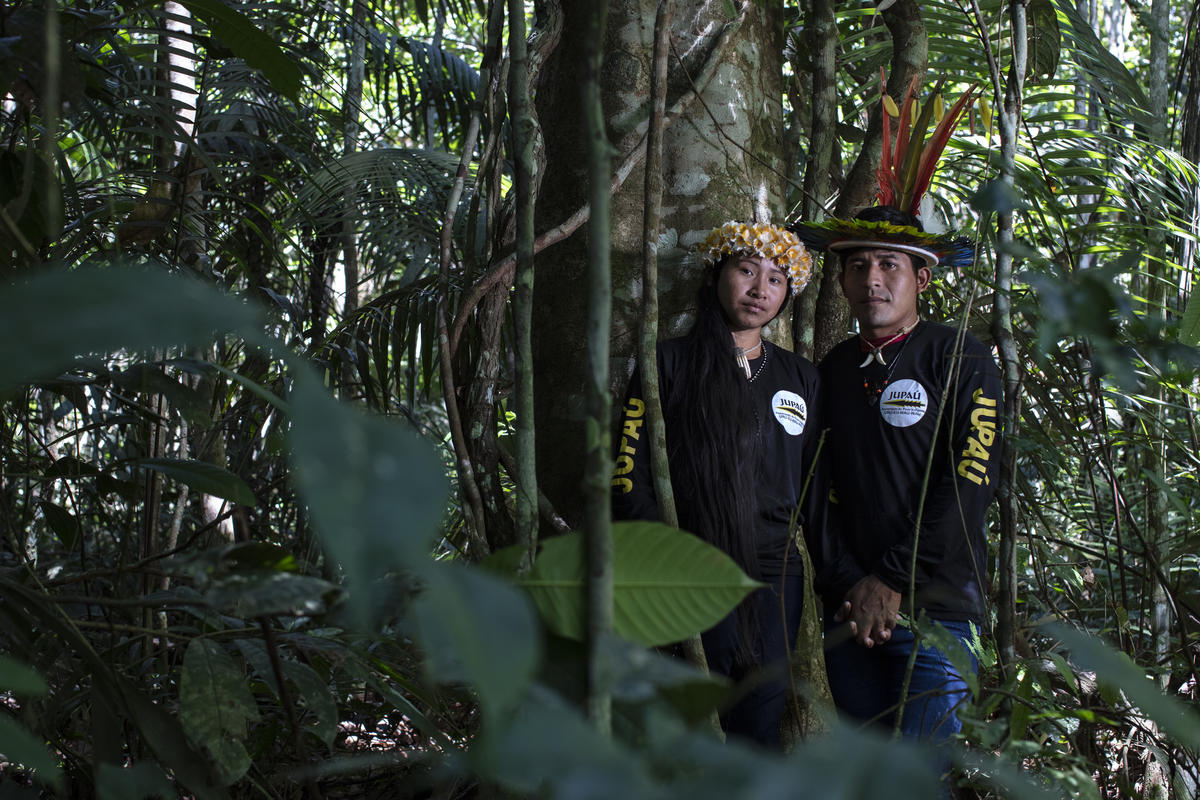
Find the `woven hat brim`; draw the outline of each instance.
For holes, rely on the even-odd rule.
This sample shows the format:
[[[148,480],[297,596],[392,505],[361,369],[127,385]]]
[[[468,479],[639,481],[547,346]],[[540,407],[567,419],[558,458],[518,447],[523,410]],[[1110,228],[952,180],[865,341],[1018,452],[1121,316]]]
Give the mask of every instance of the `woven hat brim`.
[[[865,248],[894,250],[918,256],[923,259],[925,267],[935,267],[940,260],[938,255],[928,250],[911,245],[880,240],[850,239],[852,240],[841,240],[830,243],[827,248],[830,251],[837,252]]]

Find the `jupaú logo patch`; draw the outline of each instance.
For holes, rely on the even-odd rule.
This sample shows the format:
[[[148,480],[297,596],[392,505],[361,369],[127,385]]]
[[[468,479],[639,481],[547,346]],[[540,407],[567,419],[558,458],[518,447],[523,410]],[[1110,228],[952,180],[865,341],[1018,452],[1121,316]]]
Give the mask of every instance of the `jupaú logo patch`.
[[[883,419],[889,424],[896,427],[908,427],[919,421],[924,415],[928,407],[928,396],[921,384],[912,379],[902,379],[888,385],[880,397],[879,407]]]
[[[773,396],[771,405],[775,418],[788,434],[794,436],[800,435],[805,429],[808,414],[805,400],[796,393],[786,390],[779,390]]]

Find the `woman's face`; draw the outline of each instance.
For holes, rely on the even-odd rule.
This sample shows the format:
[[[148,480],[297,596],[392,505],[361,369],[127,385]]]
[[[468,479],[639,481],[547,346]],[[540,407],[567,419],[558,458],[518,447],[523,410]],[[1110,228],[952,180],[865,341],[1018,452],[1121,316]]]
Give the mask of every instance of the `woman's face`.
[[[777,315],[787,295],[788,287],[786,274],[770,259],[762,256],[733,256],[727,260],[717,275],[716,292],[727,324],[732,332],[760,329]]]

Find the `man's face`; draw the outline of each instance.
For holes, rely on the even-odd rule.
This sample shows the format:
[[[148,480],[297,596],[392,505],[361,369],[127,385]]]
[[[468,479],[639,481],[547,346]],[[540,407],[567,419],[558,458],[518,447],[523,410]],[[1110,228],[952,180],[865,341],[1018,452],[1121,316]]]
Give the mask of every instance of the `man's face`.
[[[931,278],[930,268],[922,266],[916,270],[909,254],[880,247],[856,250],[844,256],[840,278],[841,287],[864,336],[874,338],[894,335],[917,320],[917,297],[928,285]]]
[[[759,329],[777,315],[785,299],[787,292],[787,277],[771,259],[757,256],[738,256],[725,263],[717,277],[716,292],[726,320],[732,332]]]

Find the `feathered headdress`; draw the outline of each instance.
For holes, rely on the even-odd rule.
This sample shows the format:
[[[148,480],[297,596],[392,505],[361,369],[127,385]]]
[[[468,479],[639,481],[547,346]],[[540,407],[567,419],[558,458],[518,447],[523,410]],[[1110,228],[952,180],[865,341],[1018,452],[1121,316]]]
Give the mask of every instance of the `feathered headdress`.
[[[755,255],[773,260],[789,278],[791,296],[798,294],[810,277],[812,269],[812,257],[794,232],[766,223],[743,223],[730,221],[712,230],[700,246],[698,250],[709,264],[715,263],[726,255],[735,254]]]
[[[918,79],[914,76],[899,107],[887,93],[884,73],[881,68],[881,90],[883,147],[880,166],[877,171],[879,203],[915,215],[930,184],[938,161],[960,117],[973,103],[976,86],[972,85],[949,110],[945,110],[941,92],[944,80],[939,80],[932,98],[921,108],[916,99]],[[789,228],[812,249],[837,251],[862,247],[885,245],[921,257],[929,267],[940,264],[957,269],[969,265],[974,259],[974,242],[955,233],[941,234],[926,233],[915,227],[881,222],[830,219],[820,223],[808,222],[795,223]],[[894,146],[891,138],[891,117],[899,117]],[[933,132],[928,135],[931,122],[936,122]]]

